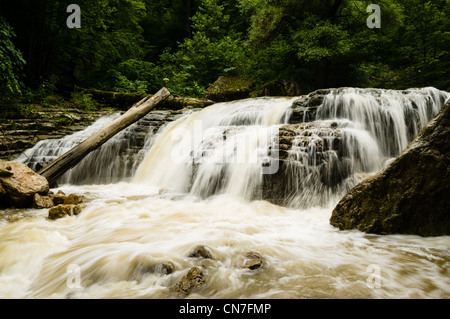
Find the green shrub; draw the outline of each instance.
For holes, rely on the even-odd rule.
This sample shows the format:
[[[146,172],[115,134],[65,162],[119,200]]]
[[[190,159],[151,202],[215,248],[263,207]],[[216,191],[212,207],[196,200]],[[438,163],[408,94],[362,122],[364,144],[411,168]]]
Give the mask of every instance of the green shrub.
[[[71,98],[71,102],[77,107],[83,110],[88,112],[97,110],[98,108],[98,104],[92,97],[92,95],[81,91],[76,91],[72,93]]]

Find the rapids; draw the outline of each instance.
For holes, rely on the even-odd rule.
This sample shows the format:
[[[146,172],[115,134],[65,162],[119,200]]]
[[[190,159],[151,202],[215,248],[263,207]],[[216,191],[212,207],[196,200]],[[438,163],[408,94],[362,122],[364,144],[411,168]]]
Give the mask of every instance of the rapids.
[[[46,218],[49,211],[31,209],[14,213],[24,217],[13,222],[0,218],[0,298],[180,298],[169,287],[179,281],[192,266],[202,267],[206,283],[190,293],[186,298],[450,298],[450,236],[424,237],[408,235],[379,236],[353,231],[340,231],[329,224],[331,211],[345,191],[355,183],[355,177],[375,173],[401,152],[418,132],[441,108],[448,94],[431,88],[405,94],[384,90],[364,90],[348,88],[329,93],[317,110],[316,121],[335,121],[343,136],[345,160],[351,162],[351,174],[324,204],[317,205],[312,200],[306,207],[296,204],[328,190],[315,182],[305,191],[303,181],[314,178],[316,166],[312,156],[317,135],[311,139],[311,144],[303,145],[301,135],[296,138],[288,159],[292,162],[292,172],[298,172],[299,165],[306,167],[307,175],[293,174],[289,182],[301,196],[294,197],[287,206],[278,206],[257,197],[263,174],[273,174],[277,168],[274,153],[267,151],[276,149],[277,128],[289,123],[293,98],[260,98],[216,104],[202,110],[184,113],[154,133],[149,130],[139,163],[130,163],[129,171],[119,173],[113,154],[119,140],[111,140],[94,154],[95,161],[88,160],[73,169],[90,176],[99,171],[106,172],[103,180],[77,179],[77,183],[71,181],[75,174],[65,176],[56,190],[85,195],[87,206],[80,215],[51,221]],[[85,131],[58,141],[44,141],[22,157],[24,162],[35,156],[57,156],[54,149],[67,147],[117,116],[113,115],[98,121]],[[256,251],[264,257],[265,263],[261,269],[251,270],[239,266],[242,255],[249,251]],[[215,259],[208,263],[187,256],[196,245],[206,245]],[[146,270],[145,266],[168,262],[174,263],[175,271],[169,274]],[[340,154],[330,146],[330,157]],[[14,214],[5,210],[1,216]]]

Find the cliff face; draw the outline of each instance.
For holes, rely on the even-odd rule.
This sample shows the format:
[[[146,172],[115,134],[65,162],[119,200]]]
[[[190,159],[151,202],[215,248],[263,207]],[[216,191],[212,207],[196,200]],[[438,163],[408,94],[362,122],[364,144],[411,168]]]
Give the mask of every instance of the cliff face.
[[[355,229],[369,233],[384,234],[413,234],[423,236],[431,236],[450,235],[450,110],[450,101],[449,99],[439,113],[428,124],[396,160],[379,173],[364,180],[343,197],[333,211],[330,220],[330,224],[343,230]]]

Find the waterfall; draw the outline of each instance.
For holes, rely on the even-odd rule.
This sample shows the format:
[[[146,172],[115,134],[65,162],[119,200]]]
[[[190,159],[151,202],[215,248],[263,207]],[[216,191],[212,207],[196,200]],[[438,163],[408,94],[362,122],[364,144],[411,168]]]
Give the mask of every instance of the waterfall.
[[[269,157],[269,151],[276,141],[277,126],[288,122],[289,112],[293,99],[283,98],[256,98],[216,104],[206,108],[199,112],[179,120],[166,127],[147,154],[135,175],[134,182],[145,183],[157,187],[167,188],[177,192],[189,192],[200,197],[205,197],[215,194],[226,193],[251,199],[260,187],[262,180],[261,172],[272,167],[261,167]]]
[[[375,89],[342,88],[328,90],[316,111],[314,120],[309,123],[290,124],[294,98],[256,98],[216,104],[171,124],[161,133],[137,170],[133,181],[179,192],[188,193],[203,198],[220,194],[227,194],[246,199],[266,199],[285,206],[298,207],[325,206],[332,200],[337,200],[363,178],[380,170],[403,150],[440,109],[448,97],[448,93],[432,88],[399,91]],[[286,155],[283,159],[279,153],[286,145]]]
[[[169,111],[155,111],[115,136],[99,149],[91,153],[59,180],[59,184],[100,184],[127,181],[149,185],[165,190],[191,194],[200,198],[224,194],[248,200],[263,199],[284,206],[299,207],[323,206],[337,200],[363,178],[380,170],[401,152],[442,107],[449,94],[434,88],[411,89],[402,91],[379,89],[339,88],[315,91],[307,96],[287,98],[262,97],[215,104],[201,110],[191,110],[174,114]],[[118,113],[100,119],[84,130],[58,140],[44,140],[25,152],[17,159],[36,170],[52,161],[118,117]],[[293,105],[298,101],[306,101],[314,96],[316,103],[302,107],[302,115],[296,117]]]
[[[160,127],[179,116],[178,112],[164,111],[154,111],[116,135],[99,148],[89,154],[78,164],[67,172],[58,180],[58,184],[73,184],[77,185],[113,183],[130,179],[133,175],[146,151],[151,145]],[[99,118],[91,125],[85,129],[59,139],[48,139],[40,141],[33,147],[23,152],[16,160],[25,164],[35,171],[39,170],[119,117],[120,112]]]
[[[376,140],[383,154],[390,157],[398,156],[419,132],[441,108],[448,97],[447,93],[438,90],[434,88],[414,89],[402,91],[379,89],[346,88],[334,90],[327,94],[323,102],[319,107],[316,114],[316,120],[337,118],[342,119],[347,119],[353,128],[369,132]]]
[[[414,89],[401,91],[378,89],[341,88],[328,90],[324,93],[320,104],[315,108],[308,109],[303,119],[312,118],[313,122],[308,127],[298,130],[288,156],[284,174],[276,177],[286,180],[286,186],[278,191],[285,195],[277,203],[290,207],[305,208],[313,206],[326,206],[330,201],[336,202],[355,185],[369,175],[378,172],[403,151],[412,140],[442,107],[450,95],[434,88]],[[314,114],[307,114],[308,110]]]

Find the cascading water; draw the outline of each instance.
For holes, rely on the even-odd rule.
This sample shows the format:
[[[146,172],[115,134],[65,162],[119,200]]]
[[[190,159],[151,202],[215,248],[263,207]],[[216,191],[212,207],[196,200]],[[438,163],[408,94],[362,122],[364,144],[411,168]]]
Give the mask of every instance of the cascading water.
[[[213,105],[202,111],[173,124],[161,134],[137,171],[133,181],[182,192],[189,192],[196,196],[205,197],[224,193],[246,199],[268,199],[265,193],[264,176],[273,174],[285,181],[285,187],[280,190],[285,200],[276,203],[295,208],[319,205],[326,206],[332,200],[336,201],[365,176],[377,172],[391,159],[399,154],[444,104],[446,93],[430,88],[402,92],[389,90],[348,88],[332,90],[325,96],[322,103],[316,110],[316,119],[307,127],[295,127],[287,159],[280,161],[273,152],[279,148],[279,130],[287,127],[292,111],[290,107],[295,99],[273,98],[261,98]]]
[[[29,217],[13,222],[0,221],[0,298],[181,298],[168,288],[176,283],[194,266],[202,268],[205,284],[189,293],[188,298],[450,298],[450,281],[447,270],[450,263],[450,236],[426,237],[400,235],[378,236],[352,231],[340,231],[330,225],[329,220],[332,209],[341,196],[364,176],[377,172],[402,150],[450,97],[447,93],[431,88],[403,91],[346,88],[326,91],[319,104],[302,106],[302,114],[297,116],[291,106],[298,98],[261,98],[215,104],[202,110],[184,114],[159,129],[149,129],[144,149],[135,151],[134,174],[115,175],[121,182],[105,185],[113,180],[82,162],[58,189],[85,195],[87,206],[80,215],[52,221],[47,219],[48,210],[30,210],[23,214]],[[101,152],[92,160],[106,171],[121,154],[115,138],[107,148],[115,151]],[[262,269],[252,270],[242,267],[242,258],[248,250],[258,252],[265,260]],[[211,260],[189,257],[189,253],[198,245],[204,245],[212,255]],[[57,155],[48,153],[65,139],[36,147],[49,157]],[[96,182],[83,175],[87,169],[89,175],[103,175]],[[168,262],[173,263],[173,272],[161,271]],[[104,125],[115,116],[99,120],[95,125]],[[37,153],[27,151],[29,158],[38,158]],[[292,121],[295,117],[310,121]],[[65,138],[76,143],[75,136]]]
[[[167,121],[172,120],[181,115],[173,114],[169,111],[155,111],[113,137],[98,149],[90,153],[77,165],[66,173],[58,180],[58,184],[75,184],[80,185],[114,183],[127,180],[131,178],[145,153],[151,145],[159,128]],[[101,117],[90,126],[83,130],[59,139],[50,139],[40,141],[32,148],[22,153],[16,160],[26,164],[35,171],[37,171],[68,151],[120,116],[120,112],[107,116]]]
[[[232,195],[241,196],[246,199],[252,199],[262,182],[263,160],[269,157],[269,149],[275,142],[277,126],[288,121],[287,113],[292,103],[292,99],[259,98],[236,102],[216,104],[186,118],[180,120],[167,128],[155,142],[136,172],[134,181],[145,183],[157,187],[167,188],[179,192],[190,192],[194,195],[204,197],[211,195],[225,193]]]
[[[342,118],[347,119],[353,124],[353,128],[369,132],[378,144],[383,155],[391,157],[398,156],[419,132],[432,118],[444,104],[447,94],[433,88],[402,91],[375,89],[366,89],[349,88],[336,90],[327,95],[317,111],[316,119]]]

